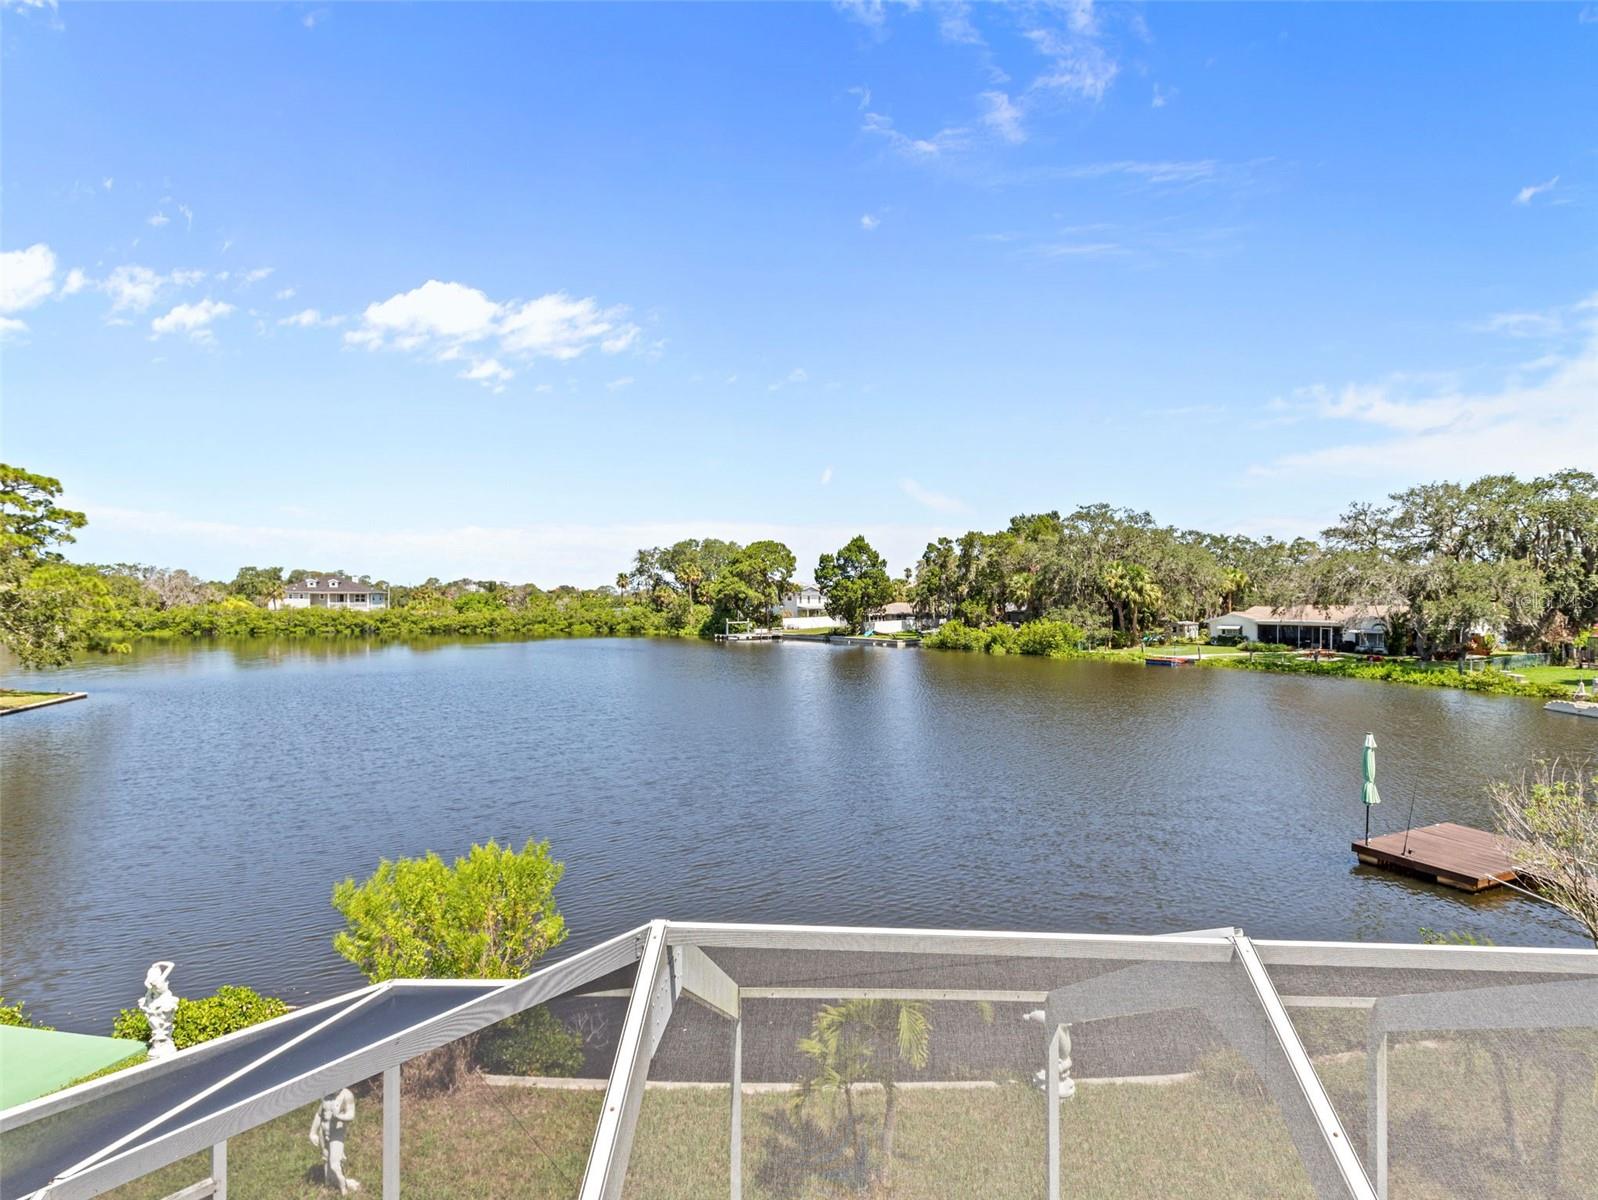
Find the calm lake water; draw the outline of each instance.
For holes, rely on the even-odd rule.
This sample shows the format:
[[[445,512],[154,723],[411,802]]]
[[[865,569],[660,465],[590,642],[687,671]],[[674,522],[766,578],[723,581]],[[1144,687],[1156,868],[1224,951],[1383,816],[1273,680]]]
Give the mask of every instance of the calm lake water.
[[[239,981],[302,1002],[361,982],[331,950],[333,882],[369,873],[381,856],[463,852],[474,840],[548,838],[567,869],[558,897],[577,949],[653,917],[1151,933],[1236,924],[1257,936],[1413,940],[1421,926],[1484,933],[1505,944],[1581,944],[1577,928],[1548,907],[1505,891],[1474,898],[1356,867],[1348,843],[1362,832],[1358,754],[1367,729],[1380,740],[1378,832],[1402,827],[1414,794],[1416,822],[1491,823],[1484,785],[1543,754],[1591,755],[1595,731],[1529,701],[1372,683],[804,644],[721,647],[693,642],[600,640],[420,646],[325,645],[143,646],[130,658],[93,660],[26,684],[88,690],[89,700],[4,719],[0,870],[0,990],[60,1027],[105,1032],[111,1013],[136,999],[149,961],[174,958],[180,995]]]

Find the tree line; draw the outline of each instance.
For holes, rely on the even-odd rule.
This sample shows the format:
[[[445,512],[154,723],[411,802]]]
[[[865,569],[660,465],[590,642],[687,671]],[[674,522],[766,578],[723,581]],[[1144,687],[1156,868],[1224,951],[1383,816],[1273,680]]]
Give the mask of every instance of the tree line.
[[[1103,504],[1017,516],[1002,530],[937,538],[897,577],[863,535],[817,560],[813,576],[828,612],[854,630],[890,601],[904,600],[929,621],[957,620],[972,629],[1045,620],[1082,630],[1109,644],[1128,644],[1177,620],[1200,620],[1252,605],[1392,605],[1404,614],[1390,630],[1389,646],[1428,658],[1459,654],[1483,628],[1502,629],[1513,644],[1549,650],[1570,643],[1598,622],[1598,476],[1574,468],[1529,480],[1494,474],[1467,484],[1433,483],[1394,493],[1381,503],[1354,503],[1317,539],[1249,538],[1160,525],[1147,513]],[[59,505],[60,483],[53,478],[0,464],[0,639],[28,666],[59,664],[83,646],[114,650],[133,637],[289,634],[542,636],[611,634],[696,636],[722,631],[732,621],[772,625],[797,585],[796,556],[780,541],[734,542],[711,537],[640,549],[611,586],[545,588],[486,579],[427,580],[410,586],[341,571],[244,566],[228,581],[202,579],[184,570],[135,564],[75,564],[62,555],[88,517]],[[305,577],[345,576],[389,594],[386,611],[267,610]]]

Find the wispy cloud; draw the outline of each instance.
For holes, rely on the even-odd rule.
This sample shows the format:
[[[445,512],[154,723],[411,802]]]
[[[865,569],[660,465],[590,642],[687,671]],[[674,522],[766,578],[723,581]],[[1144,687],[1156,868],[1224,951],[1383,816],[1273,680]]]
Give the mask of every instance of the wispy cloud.
[[[859,222],[861,228],[866,232],[874,232],[880,225],[880,218],[871,213],[866,213],[861,216]]]
[[[1153,87],[1151,102],[1151,107],[1156,109],[1165,107],[1176,94],[1176,88],[1166,88],[1156,82]]]
[[[1447,462],[1452,476],[1508,471],[1534,473],[1574,464],[1583,449],[1598,443],[1598,307],[1598,294],[1566,311],[1579,316],[1579,341],[1571,348],[1510,372],[1492,385],[1469,387],[1397,376],[1378,382],[1304,388],[1277,406],[1316,426],[1316,449],[1284,455],[1251,469],[1252,474],[1276,476],[1380,475],[1413,470],[1417,463]]]
[[[925,507],[938,512],[950,513],[962,511],[966,508],[963,502],[952,496],[927,488],[914,479],[906,477],[899,480],[900,490],[906,495]]]
[[[1514,199],[1515,204],[1524,206],[1530,205],[1535,198],[1554,189],[1559,181],[1560,176],[1556,175],[1545,182],[1524,187],[1519,190]]]
[[[768,391],[777,391],[785,387],[802,384],[808,381],[809,377],[808,372],[802,367],[795,367],[785,377],[768,385]]]
[[[829,486],[833,478],[833,467],[829,465],[822,470],[819,480],[821,486]]]
[[[276,321],[279,326],[306,328],[325,326],[336,326],[343,323],[345,319],[342,315],[325,316],[314,308],[306,308]]]
[[[623,376],[612,380],[606,384],[607,390],[614,391],[622,390],[631,386],[636,382],[633,376]]]
[[[963,149],[970,144],[970,132],[963,127],[947,127],[928,137],[915,137],[907,135],[897,129],[892,119],[878,112],[869,111],[865,113],[861,128],[864,133],[880,138],[896,153],[913,160],[933,160],[952,151]]]
[[[981,93],[979,97],[987,107],[982,117],[984,125],[1003,141],[1012,144],[1020,144],[1028,139],[1023,124],[1023,110],[1013,102],[1007,93],[995,90]]]

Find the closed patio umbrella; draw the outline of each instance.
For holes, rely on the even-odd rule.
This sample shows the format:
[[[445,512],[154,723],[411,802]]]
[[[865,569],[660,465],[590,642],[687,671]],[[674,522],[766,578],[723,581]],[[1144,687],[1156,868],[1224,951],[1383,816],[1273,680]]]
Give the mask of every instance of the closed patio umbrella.
[[[1377,744],[1373,733],[1368,733],[1364,743],[1362,762],[1363,783],[1362,788],[1362,801],[1365,806],[1366,824],[1365,840],[1369,842],[1370,832],[1370,809],[1381,801],[1375,780],[1375,752]]]

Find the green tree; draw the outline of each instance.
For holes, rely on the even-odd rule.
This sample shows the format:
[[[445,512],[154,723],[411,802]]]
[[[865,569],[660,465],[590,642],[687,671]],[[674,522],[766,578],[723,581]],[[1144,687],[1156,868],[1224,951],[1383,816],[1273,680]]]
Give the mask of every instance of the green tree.
[[[897,1113],[897,1084],[902,1067],[924,1068],[929,1060],[931,1027],[928,1007],[922,1002],[862,999],[824,1006],[815,1014],[810,1035],[799,1040],[796,1049],[810,1061],[793,1104],[800,1109],[820,1093],[841,1096],[845,1109],[847,1129],[859,1183],[863,1186],[874,1177],[885,1189],[891,1185]],[[879,1083],[884,1090],[885,1106],[879,1145],[879,1165],[871,1169],[866,1139],[854,1102],[854,1088],[861,1083]]]
[[[774,624],[783,597],[788,591],[797,562],[787,546],[777,541],[761,540],[735,551],[720,572],[704,587],[703,598],[713,606],[712,622],[718,627],[724,620],[747,620],[763,626]]]
[[[12,651],[24,667],[34,668],[63,665],[89,641],[90,629],[86,619],[97,598],[108,594],[102,580],[98,596],[79,574],[55,572],[38,577],[41,567],[59,564],[62,556],[55,547],[75,541],[74,531],[87,525],[85,514],[60,507],[55,501],[61,491],[59,480],[0,463],[0,641]]]
[[[0,554],[17,557],[24,561],[58,560],[62,557],[54,547],[75,541],[74,531],[88,524],[84,513],[60,507],[55,501],[62,489],[59,480],[0,463]]]
[[[266,567],[244,566],[239,569],[234,579],[228,586],[229,593],[263,606],[282,599],[286,590],[283,567]]]
[[[892,600],[895,586],[887,571],[885,559],[861,535],[857,535],[835,554],[822,554],[816,572],[816,584],[824,598],[828,614],[844,621],[851,631],[860,632],[871,612]]]

